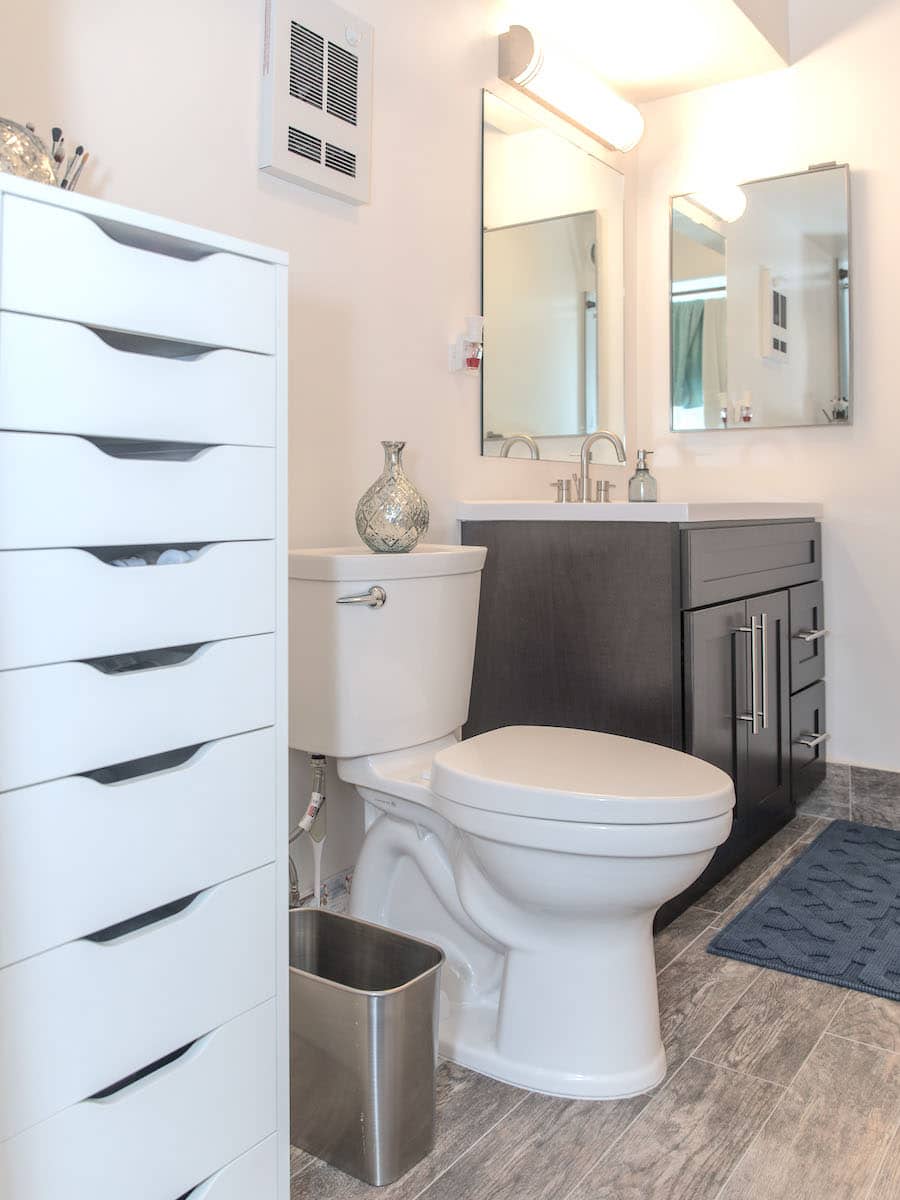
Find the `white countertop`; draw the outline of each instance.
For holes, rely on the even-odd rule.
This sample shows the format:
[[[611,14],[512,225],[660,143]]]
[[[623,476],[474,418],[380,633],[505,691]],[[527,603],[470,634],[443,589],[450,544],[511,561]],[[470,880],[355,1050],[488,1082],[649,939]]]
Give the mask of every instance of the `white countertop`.
[[[749,521],[822,519],[822,505],[817,503],[732,501],[716,502],[696,502],[690,501],[647,503],[614,502],[610,503],[558,503],[539,500],[472,500],[458,503],[456,515],[462,521],[538,520],[543,521],[593,521],[699,523],[727,521]]]

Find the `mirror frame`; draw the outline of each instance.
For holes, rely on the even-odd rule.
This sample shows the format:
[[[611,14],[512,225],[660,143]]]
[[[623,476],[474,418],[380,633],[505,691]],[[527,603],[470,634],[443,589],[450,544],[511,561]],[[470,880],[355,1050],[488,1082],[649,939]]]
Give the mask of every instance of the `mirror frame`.
[[[855,410],[854,363],[855,359],[854,338],[853,296],[854,280],[851,193],[851,171],[848,163],[835,161],[813,164],[805,169],[740,182],[741,187],[809,175],[828,170],[839,170],[843,172],[847,222],[848,256],[849,267],[848,296],[848,376],[850,383],[849,415],[846,421],[832,421],[825,424],[741,425],[686,430],[675,428],[672,401],[672,365],[674,357],[674,325],[672,307],[672,289],[674,266],[674,205],[677,200],[689,197],[692,193],[686,192],[670,195],[668,205],[669,216],[668,283],[668,390],[669,432],[680,436],[702,434],[741,433],[745,434],[754,432],[775,433],[784,429],[808,429],[847,428],[854,424]]]

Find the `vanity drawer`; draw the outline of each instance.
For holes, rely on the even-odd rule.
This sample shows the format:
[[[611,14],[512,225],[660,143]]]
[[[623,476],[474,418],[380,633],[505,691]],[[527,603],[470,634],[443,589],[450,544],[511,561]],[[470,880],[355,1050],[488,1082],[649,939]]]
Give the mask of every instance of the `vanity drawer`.
[[[0,972],[0,1141],[9,1138],[203,1035],[270,998],[275,993],[275,866],[269,866],[209,888],[173,914],[171,904],[144,916],[135,930],[132,920],[108,930],[101,940],[78,940],[24,960]]]
[[[276,361],[273,357],[225,349],[196,352],[186,345],[180,348],[184,357],[166,356],[179,347],[166,342],[111,334],[113,345],[87,326],[8,312],[0,314],[0,428],[177,441],[272,446],[275,442]]]
[[[825,777],[827,760],[827,735],[826,690],[824,683],[818,682],[791,697],[791,749],[792,789],[794,801],[799,802],[813,790]]]
[[[182,341],[274,354],[276,339],[276,272],[273,265],[240,255],[210,250],[198,243],[8,194],[3,197],[0,219],[0,309]]]
[[[0,794],[0,844],[3,848],[3,868],[0,872],[0,968],[273,861],[276,853],[275,779],[278,753],[273,729],[262,729],[143,763],[148,773],[107,784],[79,775]],[[40,861],[36,867],[35,847],[40,847]],[[134,866],[140,850],[140,870]],[[112,779],[116,770],[102,773]]]
[[[277,1193],[277,1138],[273,1135],[219,1171],[213,1176],[190,1191],[182,1200],[271,1200]]]
[[[791,691],[796,692],[823,678],[825,674],[825,649],[826,633],[824,621],[824,589],[821,581],[790,589],[791,649]]]
[[[276,1018],[274,1001],[268,1001],[195,1042],[181,1057],[163,1064],[112,1094],[77,1103],[0,1145],[0,1196],[25,1200],[174,1200],[273,1133],[276,1125]]]
[[[198,541],[267,539],[274,536],[274,450],[261,448],[218,446],[201,450],[189,461],[164,461],[114,457],[83,438],[61,435],[0,432],[0,549],[171,543]]]
[[[271,634],[203,644],[180,663],[112,674],[88,663],[75,662],[0,672],[0,792],[271,725],[274,721],[274,640]]]
[[[682,531],[682,586],[683,608],[690,609],[786,588],[821,579],[821,528],[816,521],[799,521],[710,528],[688,529]]]
[[[119,568],[83,549],[0,551],[0,670],[120,653],[148,647],[180,645],[272,631],[275,624],[275,545],[274,541],[217,543],[203,547],[192,562]],[[145,547],[130,547],[110,552],[117,556],[148,553]]]

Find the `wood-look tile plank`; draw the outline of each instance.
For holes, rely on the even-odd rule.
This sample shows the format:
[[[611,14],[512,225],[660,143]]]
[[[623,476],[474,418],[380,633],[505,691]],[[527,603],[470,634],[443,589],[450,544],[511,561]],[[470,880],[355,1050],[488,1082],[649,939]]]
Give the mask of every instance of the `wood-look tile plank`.
[[[896,1200],[900,1193],[900,1124],[877,1173],[873,1187],[866,1200]]]
[[[850,767],[851,791],[851,814],[854,821],[885,828],[900,829],[900,773],[859,767]]]
[[[686,910],[654,937],[654,947],[657,971],[662,970],[709,926],[711,919],[710,913],[691,907]]]
[[[715,931],[710,928],[708,937],[703,935],[658,975],[661,1026],[670,1074],[692,1053],[737,1002],[761,970],[756,966],[706,953],[706,946]]]
[[[894,1001],[855,991],[847,991],[844,1003],[828,1027],[830,1033],[893,1052],[900,1053],[900,1002]]]
[[[779,875],[785,870],[802,854],[809,848],[809,842],[801,840],[796,842],[786,851],[743,892],[720,914],[717,924],[723,927],[742,911],[746,907]]]
[[[877,1175],[900,1120],[900,1056],[847,1041],[825,1033],[722,1192],[722,1200],[858,1200],[865,1198]]]
[[[826,777],[814,790],[802,799],[798,806],[798,812],[804,815],[818,816],[830,819],[850,819],[850,769],[847,765],[828,763]]]
[[[378,1200],[412,1200],[502,1118],[527,1097],[528,1093],[447,1062],[441,1062],[437,1074],[437,1122],[435,1146],[431,1154],[400,1179],[377,1191]],[[314,1164],[301,1172],[292,1185],[292,1200],[371,1200],[373,1189],[317,1159]]]
[[[625,1100],[595,1103],[559,1099],[532,1094],[423,1193],[421,1200],[561,1200],[586,1174],[650,1101],[649,1095]]]
[[[566,1200],[713,1200],[783,1093],[778,1086],[689,1059],[615,1145]]]
[[[696,1050],[696,1056],[704,1060],[785,1086],[791,1082],[844,1001],[846,990],[823,983],[770,970],[761,970],[746,992]]]
[[[704,895],[701,899],[703,907],[722,913],[791,847],[801,838],[806,836],[815,818],[801,815],[796,817],[774,835]]]

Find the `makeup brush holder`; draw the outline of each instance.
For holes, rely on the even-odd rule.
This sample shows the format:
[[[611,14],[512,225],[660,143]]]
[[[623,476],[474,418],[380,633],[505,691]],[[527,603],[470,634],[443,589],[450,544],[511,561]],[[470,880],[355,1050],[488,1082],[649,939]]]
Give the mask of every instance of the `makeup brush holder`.
[[[0,117],[0,171],[69,190],[74,190],[84,165],[89,156],[80,145],[73,154],[66,154],[61,132],[58,128],[53,129],[54,136],[50,147],[32,128]]]

